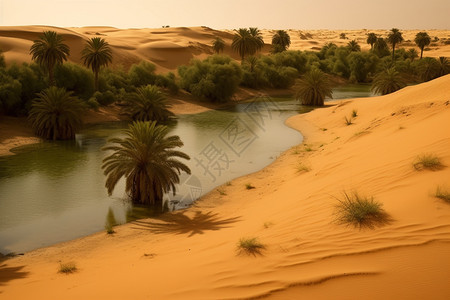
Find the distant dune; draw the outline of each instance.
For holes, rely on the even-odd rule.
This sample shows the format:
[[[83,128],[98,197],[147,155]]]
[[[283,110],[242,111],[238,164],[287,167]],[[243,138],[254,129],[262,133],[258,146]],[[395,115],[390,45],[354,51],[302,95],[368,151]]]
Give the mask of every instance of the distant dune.
[[[118,29],[111,27],[62,28],[43,26],[24,26],[6,27],[0,27],[0,48],[4,53],[7,63],[15,63],[30,62],[29,50],[34,40],[36,40],[44,30],[54,30],[63,35],[71,50],[70,61],[80,63],[82,58],[80,53],[86,39],[97,36],[105,38],[112,46],[114,59],[113,64],[127,68],[132,64],[145,60],[150,61],[156,65],[159,72],[173,71],[180,65],[189,63],[192,58],[204,58],[213,53],[211,46],[212,40],[219,35],[226,43],[224,53],[238,60],[239,56],[230,49],[233,35],[233,30],[216,30],[206,27],[186,27],[151,29]],[[288,30],[291,40],[291,50],[317,50],[326,43],[331,42],[341,45],[347,44],[349,40],[356,39],[363,49],[369,49],[370,46],[366,44],[366,33],[373,32],[386,37],[388,30]],[[440,40],[431,44],[429,50],[425,51],[425,55],[435,57],[443,56],[450,57],[450,44],[445,45],[445,39],[450,42],[450,30],[428,30],[429,35],[433,38],[437,36]],[[410,48],[415,47],[414,38],[418,30],[402,30],[405,41],[400,47]],[[262,30],[263,36],[266,44],[262,53],[269,53],[271,40],[275,30]],[[339,38],[340,33],[345,33],[348,39],[344,40]]]

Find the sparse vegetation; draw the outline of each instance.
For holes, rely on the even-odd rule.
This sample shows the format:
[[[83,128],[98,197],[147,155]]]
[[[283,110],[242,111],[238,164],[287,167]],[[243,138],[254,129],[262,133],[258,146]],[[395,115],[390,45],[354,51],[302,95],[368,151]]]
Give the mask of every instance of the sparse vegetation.
[[[361,196],[356,192],[351,193],[345,192],[343,194],[343,199],[338,199],[338,203],[336,206],[336,215],[338,223],[350,225],[361,228],[365,227],[372,228],[387,223],[389,220],[387,213],[384,211],[380,202],[375,201],[373,197],[370,198]]]
[[[353,120],[352,117],[349,117],[349,118],[346,116],[344,117],[346,125],[348,126],[354,123],[351,121]]]
[[[247,190],[254,189],[255,189],[255,186],[251,185],[253,184],[248,183],[246,184],[245,185],[245,186]]]
[[[268,228],[274,225],[273,224],[272,222],[265,222],[263,225],[266,230]]]
[[[303,163],[299,163],[297,167],[297,172],[299,173],[304,172],[308,172],[312,169],[311,168]]]
[[[436,171],[441,169],[444,167],[440,160],[436,155],[432,154],[423,154],[419,156],[418,156],[414,162],[413,163],[414,168],[419,171],[425,169]]]
[[[60,263],[60,267],[58,272],[60,273],[69,274],[76,272],[78,269],[75,263],[74,262],[71,262],[67,263]]]
[[[256,255],[261,254],[261,251],[265,249],[265,245],[260,242],[257,238],[241,238],[238,243],[237,249],[239,253],[243,253],[256,256]]]
[[[219,194],[223,196],[226,195],[227,195],[224,189],[222,188],[218,188],[216,189]]]
[[[435,197],[436,197],[445,201],[448,203],[450,203],[450,190],[445,188],[441,186],[439,186],[436,188]]]
[[[352,118],[356,118],[358,115],[357,111],[358,110],[354,109],[352,111]]]
[[[113,228],[117,223],[113,210],[110,207],[108,210],[108,213],[106,217],[105,225],[105,229],[107,234],[114,234],[115,232]]]

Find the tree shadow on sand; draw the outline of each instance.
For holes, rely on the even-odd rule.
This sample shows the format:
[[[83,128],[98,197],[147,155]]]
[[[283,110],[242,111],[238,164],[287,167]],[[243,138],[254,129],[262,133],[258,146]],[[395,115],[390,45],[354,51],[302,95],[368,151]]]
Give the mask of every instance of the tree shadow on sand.
[[[0,288],[6,284],[8,282],[12,280],[24,278],[29,274],[29,272],[25,272],[21,270],[25,267],[24,266],[12,267],[8,267],[6,263],[5,265],[4,262],[5,258],[0,257]],[[1,289],[0,291],[0,295],[2,293]]]
[[[239,221],[240,217],[236,217],[221,219],[218,217],[218,213],[214,213],[210,212],[204,213],[200,211],[196,211],[194,216],[191,218],[183,212],[173,213],[164,215],[157,219],[138,220],[132,223],[137,226],[136,229],[147,229],[156,234],[168,233],[179,234],[189,234],[188,238],[196,234],[202,234],[206,231],[216,231],[221,229],[230,227],[231,224]]]

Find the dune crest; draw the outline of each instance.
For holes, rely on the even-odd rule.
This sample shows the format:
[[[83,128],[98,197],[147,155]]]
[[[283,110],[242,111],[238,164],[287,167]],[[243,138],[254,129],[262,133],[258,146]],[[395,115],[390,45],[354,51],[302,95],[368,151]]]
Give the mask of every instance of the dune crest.
[[[4,53],[7,63],[15,63],[30,62],[29,49],[34,41],[46,30],[53,30],[63,35],[71,50],[69,61],[76,63],[81,63],[81,51],[84,46],[84,40],[97,36],[103,38],[110,43],[113,51],[113,65],[129,68],[133,64],[138,63],[143,60],[149,61],[155,64],[158,72],[174,71],[180,65],[189,63],[192,58],[204,58],[209,55],[213,54],[212,41],[215,37],[220,37],[227,43],[223,53],[236,59],[240,58],[231,48],[234,31],[230,30],[216,30],[206,27],[184,27],[149,29],[121,29],[99,26],[75,28],[62,28],[47,26],[0,26],[0,48]],[[355,39],[364,51],[371,48],[366,42],[366,35],[369,31],[386,37],[388,30],[292,30],[287,31],[291,38],[290,50],[317,50],[327,43],[332,42],[340,46],[344,46],[351,40]],[[432,42],[424,54],[426,56],[437,57],[441,56],[450,57],[450,45],[442,41]],[[402,30],[405,41],[399,47],[406,48],[418,48],[414,43],[414,36],[421,30]],[[268,54],[271,49],[271,41],[275,30],[261,29],[266,46],[262,50],[262,54]],[[432,38],[436,37],[449,41],[450,34],[448,30],[426,30]],[[348,39],[339,39],[340,33],[345,33]]]

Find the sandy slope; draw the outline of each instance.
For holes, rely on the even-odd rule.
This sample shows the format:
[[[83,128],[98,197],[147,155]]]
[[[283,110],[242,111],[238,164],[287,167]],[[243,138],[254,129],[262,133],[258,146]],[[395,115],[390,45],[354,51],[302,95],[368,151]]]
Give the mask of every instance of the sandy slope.
[[[213,53],[211,46],[212,40],[219,35],[226,43],[224,53],[238,59],[238,55],[231,50],[231,43],[234,32],[230,30],[223,31],[211,29],[207,27],[189,27],[150,29],[118,29],[111,27],[62,28],[41,26],[17,26],[13,27],[3,26],[0,30],[0,48],[4,53],[7,63],[13,63],[30,62],[29,50],[34,40],[38,38],[44,30],[54,30],[63,35],[65,41],[71,49],[70,62],[81,63],[81,50],[84,46],[84,40],[98,36],[107,40],[113,49],[114,65],[121,66],[128,68],[131,64],[146,60],[150,61],[155,64],[160,72],[175,71],[178,65],[187,64],[193,58],[204,58]],[[331,42],[341,45],[346,45],[350,39],[356,39],[363,49],[370,49],[366,42],[366,34],[371,31],[381,36],[387,36],[388,30],[364,30],[289,30],[292,44],[290,49],[297,50],[311,50],[318,49],[326,43]],[[443,56],[450,57],[450,45],[445,45],[443,39],[450,39],[450,30],[428,30],[431,37],[440,37],[440,41],[432,43],[424,55],[434,57]],[[414,37],[419,30],[403,30],[403,34],[405,41],[401,46],[407,48],[416,47],[414,43]],[[275,30],[262,30],[264,40],[267,45],[263,48],[263,53],[269,53],[272,36]],[[344,40],[339,38],[340,33],[345,33],[348,39]]]
[[[274,299],[450,299],[450,205],[432,196],[438,184],[450,187],[450,167],[437,171],[416,171],[411,165],[418,154],[435,153],[446,166],[450,166],[450,74],[433,81],[404,89],[388,96],[344,101],[333,106],[290,118],[286,124],[301,131],[306,137],[305,143],[314,151],[306,151],[306,145],[300,145],[287,151],[271,165],[259,172],[232,181],[231,185],[221,187],[226,195],[213,191],[207,195],[193,208],[170,215],[163,221],[149,219],[118,227],[115,236],[109,236],[102,232],[85,238],[34,251],[3,262],[0,268],[0,299],[247,299],[256,297]],[[382,202],[391,220],[389,224],[373,229],[358,229],[337,224],[334,220],[334,207],[343,190],[355,190]],[[260,256],[237,255],[236,244],[241,237],[257,237],[267,246]],[[59,262],[75,261],[80,271],[71,275],[57,274]],[[353,109],[359,113],[351,126],[345,125],[344,117],[350,115]],[[301,162],[311,167],[310,172],[298,172],[297,166]],[[255,185],[255,189],[245,190],[246,182]]]

